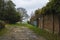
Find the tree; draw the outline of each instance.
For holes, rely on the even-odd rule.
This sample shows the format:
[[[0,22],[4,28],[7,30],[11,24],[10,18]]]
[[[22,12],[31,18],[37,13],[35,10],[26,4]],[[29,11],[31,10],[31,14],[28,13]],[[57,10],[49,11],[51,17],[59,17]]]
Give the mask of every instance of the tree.
[[[17,8],[17,10],[19,13],[21,17],[21,21],[20,19],[21,23],[22,21],[28,19],[29,17],[27,13],[26,9],[22,8]]]
[[[0,13],[0,20],[8,21],[10,23],[15,23],[19,21],[20,20],[20,16],[18,12],[17,12],[15,8],[15,4],[10,0],[6,2],[2,1],[3,6],[0,6],[1,7],[3,7]],[[4,3],[3,4],[3,2],[4,2]],[[2,10],[3,10],[3,11],[2,12]]]

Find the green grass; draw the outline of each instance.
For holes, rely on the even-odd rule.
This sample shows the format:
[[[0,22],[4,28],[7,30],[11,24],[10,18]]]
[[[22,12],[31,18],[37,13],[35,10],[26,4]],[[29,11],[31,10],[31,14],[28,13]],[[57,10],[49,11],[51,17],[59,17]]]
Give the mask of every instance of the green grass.
[[[52,33],[49,33],[48,31],[40,29],[40,28],[33,26],[29,24],[25,24],[24,22],[24,24],[20,23],[21,24],[16,23],[18,24],[10,24],[13,26],[17,26],[22,27],[23,26],[27,27],[32,30],[38,35],[39,35],[47,39],[48,40],[60,40],[60,36]]]
[[[5,28],[1,29],[0,30],[0,36],[5,35],[3,34],[7,33],[7,29]]]

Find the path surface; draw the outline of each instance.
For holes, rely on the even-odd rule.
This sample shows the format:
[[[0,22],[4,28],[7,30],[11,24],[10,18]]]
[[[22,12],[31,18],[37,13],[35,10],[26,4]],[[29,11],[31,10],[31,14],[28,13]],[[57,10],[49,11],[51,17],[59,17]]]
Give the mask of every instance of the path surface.
[[[9,32],[6,34],[2,36],[0,36],[0,40],[46,40],[42,37],[38,36],[32,31],[26,27],[20,27],[22,28],[15,27],[11,27],[10,29],[9,27]]]

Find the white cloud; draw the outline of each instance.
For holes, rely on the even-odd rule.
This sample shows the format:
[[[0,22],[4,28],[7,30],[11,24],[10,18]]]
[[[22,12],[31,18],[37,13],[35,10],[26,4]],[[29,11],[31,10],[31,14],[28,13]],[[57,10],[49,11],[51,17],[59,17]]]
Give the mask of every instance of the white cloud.
[[[13,1],[16,5],[16,7],[22,7],[27,9],[29,16],[31,13],[31,11],[33,11],[38,8],[40,8],[44,6],[45,6],[48,1],[49,0],[13,0]],[[30,14],[29,15],[29,13],[30,13]]]

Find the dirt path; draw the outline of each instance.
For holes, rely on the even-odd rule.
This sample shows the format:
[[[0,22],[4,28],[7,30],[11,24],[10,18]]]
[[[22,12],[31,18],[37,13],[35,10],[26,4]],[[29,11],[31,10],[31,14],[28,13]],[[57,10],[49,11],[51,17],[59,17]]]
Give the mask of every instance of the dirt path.
[[[2,36],[0,36],[0,40],[46,40],[42,37],[38,36],[32,31],[26,27],[20,27],[22,28],[15,27],[11,27],[13,28],[9,28],[9,32],[6,34]]]

